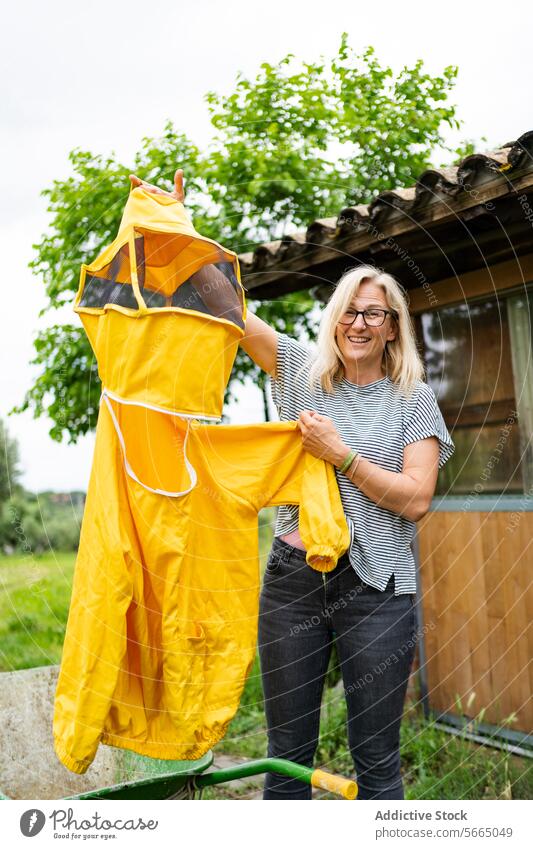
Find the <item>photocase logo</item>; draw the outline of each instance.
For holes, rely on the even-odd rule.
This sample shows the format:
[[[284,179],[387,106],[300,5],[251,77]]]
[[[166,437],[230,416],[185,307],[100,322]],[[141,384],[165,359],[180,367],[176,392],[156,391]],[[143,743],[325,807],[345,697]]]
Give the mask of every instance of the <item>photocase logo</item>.
[[[40,809],[29,809],[23,813],[20,819],[20,828],[23,835],[29,837],[37,835],[42,829],[46,820],[45,815]]]

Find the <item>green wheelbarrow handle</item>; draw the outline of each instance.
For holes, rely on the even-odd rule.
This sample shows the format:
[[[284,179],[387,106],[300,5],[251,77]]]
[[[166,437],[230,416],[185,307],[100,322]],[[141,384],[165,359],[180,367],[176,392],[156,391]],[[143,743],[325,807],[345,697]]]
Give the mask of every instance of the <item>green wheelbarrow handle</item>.
[[[326,790],[349,800],[356,799],[358,791],[357,783],[353,780],[331,774],[319,769],[312,769],[284,759],[268,758],[248,762],[240,765],[207,773],[193,778],[194,785],[198,790],[237,779],[244,778],[269,772],[274,772],[292,778],[300,780],[315,787]]]

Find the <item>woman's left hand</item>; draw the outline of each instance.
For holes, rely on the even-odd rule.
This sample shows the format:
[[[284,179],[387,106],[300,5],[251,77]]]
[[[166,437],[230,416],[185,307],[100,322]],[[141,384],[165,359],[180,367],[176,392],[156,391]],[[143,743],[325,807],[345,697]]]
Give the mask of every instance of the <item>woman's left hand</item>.
[[[303,410],[300,414],[298,423],[302,436],[302,444],[305,450],[314,456],[325,460],[340,467],[350,450],[343,442],[341,437],[331,419],[314,411]]]
[[[174,180],[174,190],[170,192],[163,190],[152,184],[147,183],[140,178],[133,174],[130,174],[129,177],[132,187],[143,187],[147,192],[166,195],[183,203],[185,198],[185,194],[183,184],[183,169],[179,169],[175,171]]]

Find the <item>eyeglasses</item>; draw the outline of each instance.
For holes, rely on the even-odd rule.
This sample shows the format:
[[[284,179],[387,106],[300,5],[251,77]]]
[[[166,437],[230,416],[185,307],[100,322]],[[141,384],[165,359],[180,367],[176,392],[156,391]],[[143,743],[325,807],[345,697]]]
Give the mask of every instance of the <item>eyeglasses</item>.
[[[395,311],[377,308],[372,308],[361,311],[355,310],[348,310],[340,318],[338,323],[348,327],[356,321],[358,315],[361,314],[366,326],[373,326],[377,327],[383,325],[387,315],[390,315],[397,319],[398,315]]]

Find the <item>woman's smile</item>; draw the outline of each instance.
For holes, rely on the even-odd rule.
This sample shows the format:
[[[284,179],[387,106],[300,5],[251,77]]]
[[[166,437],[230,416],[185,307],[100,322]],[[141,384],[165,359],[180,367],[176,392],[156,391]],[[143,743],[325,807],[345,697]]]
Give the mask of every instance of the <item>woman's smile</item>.
[[[364,344],[372,340],[370,337],[358,337],[350,335],[346,335],[346,337],[351,343],[360,344]]]

